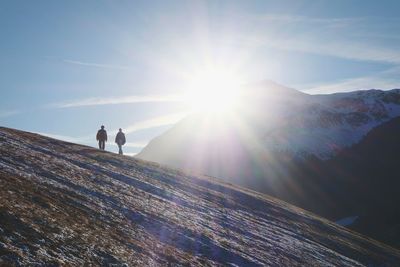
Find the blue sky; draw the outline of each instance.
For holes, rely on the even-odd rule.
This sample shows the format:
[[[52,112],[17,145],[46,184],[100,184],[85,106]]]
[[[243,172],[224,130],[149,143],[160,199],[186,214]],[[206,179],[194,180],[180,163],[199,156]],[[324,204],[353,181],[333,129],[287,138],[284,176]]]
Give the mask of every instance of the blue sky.
[[[268,79],[310,93],[325,93],[374,88],[388,89],[400,87],[400,1],[390,1],[318,0],[312,1],[164,1],[0,1],[0,125],[41,133],[96,147],[94,136],[100,125],[104,124],[112,137],[119,126],[126,130],[129,144],[125,150],[130,153],[136,153],[151,139],[170,127],[188,112],[188,107],[170,96],[181,95],[185,88],[185,77],[192,71],[211,62],[228,67],[234,66],[244,83]],[[108,143],[107,150],[118,151],[114,145]]]

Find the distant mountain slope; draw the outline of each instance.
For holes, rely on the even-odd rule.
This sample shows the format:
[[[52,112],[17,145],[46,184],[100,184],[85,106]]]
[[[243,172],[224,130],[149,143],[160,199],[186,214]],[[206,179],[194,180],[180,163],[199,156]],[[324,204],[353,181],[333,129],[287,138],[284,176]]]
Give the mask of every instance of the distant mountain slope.
[[[178,123],[170,130],[150,142],[137,156],[142,159],[158,162],[181,168],[187,166],[200,172],[221,177],[230,177],[229,171],[221,169],[215,171],[213,153],[223,158],[223,162],[234,162],[240,166],[243,158],[248,159],[255,155],[264,154],[268,157],[272,153],[285,153],[293,157],[300,158],[308,156],[314,156],[321,159],[328,159],[334,156],[343,149],[359,142],[373,128],[387,121],[400,115],[400,89],[394,89],[389,91],[373,90],[359,91],[326,95],[309,95],[269,82],[249,85],[241,99],[242,105],[234,112],[218,119],[218,114],[203,114],[190,116]],[[240,156],[232,156],[233,149],[238,149]],[[193,162],[201,162],[200,166],[195,166]],[[201,133],[208,133],[204,137]]]
[[[373,240],[368,239],[300,209],[263,195],[226,184],[214,179],[194,176],[146,162],[32,134],[0,127],[0,265],[76,265],[130,265],[144,266],[155,265],[164,266],[168,264],[175,265],[290,266],[400,266],[400,252]]]

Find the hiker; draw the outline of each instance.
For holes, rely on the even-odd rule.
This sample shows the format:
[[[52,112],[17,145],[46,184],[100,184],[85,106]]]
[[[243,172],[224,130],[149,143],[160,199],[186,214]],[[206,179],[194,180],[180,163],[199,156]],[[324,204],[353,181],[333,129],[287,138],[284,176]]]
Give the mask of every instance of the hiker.
[[[107,140],[107,133],[105,129],[104,125],[102,125],[100,130],[97,132],[96,139],[99,143],[99,149],[104,150],[105,148],[105,143]]]
[[[123,133],[121,128],[120,128],[118,133],[117,134],[115,140],[115,144],[116,142],[119,148],[119,154],[122,155],[123,155],[122,147],[126,142],[125,134]]]

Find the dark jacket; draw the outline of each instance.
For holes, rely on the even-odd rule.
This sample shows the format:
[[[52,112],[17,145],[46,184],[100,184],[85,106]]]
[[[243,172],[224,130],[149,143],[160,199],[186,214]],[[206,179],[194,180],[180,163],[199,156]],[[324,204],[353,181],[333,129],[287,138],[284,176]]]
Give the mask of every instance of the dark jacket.
[[[115,139],[115,143],[116,143],[120,145],[124,145],[126,142],[125,134],[122,132],[118,132]]]
[[[101,129],[97,132],[96,139],[96,140],[101,141],[107,141],[107,134],[106,130],[102,129]]]

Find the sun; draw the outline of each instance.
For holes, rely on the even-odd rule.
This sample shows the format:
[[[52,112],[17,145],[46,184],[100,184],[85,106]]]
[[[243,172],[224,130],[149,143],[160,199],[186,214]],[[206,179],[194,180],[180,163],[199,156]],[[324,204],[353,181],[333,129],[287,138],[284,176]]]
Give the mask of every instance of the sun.
[[[191,76],[186,92],[185,101],[194,112],[211,113],[222,113],[233,110],[237,105],[239,100],[240,86],[240,82],[235,74],[220,68],[217,69],[213,68],[198,71]]]

